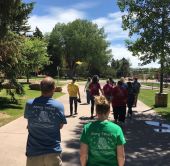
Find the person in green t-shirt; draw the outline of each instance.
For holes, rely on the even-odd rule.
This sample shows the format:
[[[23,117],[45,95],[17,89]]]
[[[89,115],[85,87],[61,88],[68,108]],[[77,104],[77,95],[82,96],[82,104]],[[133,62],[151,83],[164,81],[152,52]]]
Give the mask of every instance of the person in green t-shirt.
[[[122,131],[120,127],[117,125],[107,120],[110,112],[110,105],[104,96],[97,96],[95,99],[97,119],[97,121],[89,123],[85,125],[80,139],[81,143],[80,150],[80,156],[81,166],[123,166],[125,162],[125,158],[124,145],[126,142]]]

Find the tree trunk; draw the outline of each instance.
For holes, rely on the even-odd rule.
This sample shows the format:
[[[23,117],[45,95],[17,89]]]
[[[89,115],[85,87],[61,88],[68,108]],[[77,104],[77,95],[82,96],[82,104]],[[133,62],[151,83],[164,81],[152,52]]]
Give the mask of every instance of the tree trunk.
[[[165,7],[163,7],[162,16],[162,28],[161,26],[162,34],[162,45],[161,50],[160,65],[161,65],[160,68],[160,94],[163,93],[163,78],[164,74],[163,76],[164,69],[165,55],[164,51],[165,45],[165,15],[166,11]]]
[[[163,93],[163,76],[164,66],[162,60],[161,61],[160,74],[160,93]]]
[[[26,75],[27,79],[27,83],[29,84],[29,74]]]

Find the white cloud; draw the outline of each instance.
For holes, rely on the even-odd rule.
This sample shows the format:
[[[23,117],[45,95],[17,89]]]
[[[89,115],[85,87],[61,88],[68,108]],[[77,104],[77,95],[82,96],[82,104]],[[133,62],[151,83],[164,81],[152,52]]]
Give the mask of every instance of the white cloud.
[[[98,28],[104,27],[106,33],[108,37],[108,40],[113,41],[120,39],[124,39],[128,37],[128,31],[123,31],[122,26],[121,28],[122,24],[122,19],[121,21],[122,13],[120,12],[117,12],[113,13],[109,13],[107,17],[101,17],[93,20],[93,22],[97,24],[100,27]]]
[[[156,63],[151,63],[147,65],[143,66],[138,66],[141,64],[140,60],[136,57],[132,56],[132,53],[126,48],[124,44],[124,40],[128,38],[128,31],[123,31],[122,26],[122,13],[120,12],[116,12],[114,13],[110,13],[106,16],[108,17],[101,17],[94,20],[92,21],[95,23],[100,27],[98,28],[104,27],[105,31],[107,35],[107,39],[112,43],[115,42],[113,43],[117,42],[119,44],[113,44],[109,47],[111,48],[114,59],[122,59],[123,57],[130,60],[131,63],[133,68],[140,67],[142,68],[147,67],[153,67],[158,68],[160,66]]]
[[[136,67],[145,68],[145,67],[152,68],[158,68],[159,66],[158,64],[153,62],[149,64],[144,66],[140,66],[141,62],[137,57],[132,56],[132,53],[129,51],[128,50],[125,46],[121,45],[113,45],[109,48],[112,50],[113,58],[116,59],[122,59],[123,57],[127,59],[129,59],[130,62],[133,68],[138,68]]]
[[[92,8],[98,5],[98,3],[94,2],[82,2],[78,3],[72,6],[72,8],[79,9],[79,10],[82,9],[87,9]]]
[[[51,7],[53,8],[49,8],[48,13],[46,15],[40,16],[36,15],[32,15],[29,20],[29,24],[31,25],[31,30],[35,30],[36,25],[43,33],[47,32],[51,32],[55,25],[56,24],[60,22],[61,23],[67,23],[75,20],[80,18],[81,19],[85,18],[85,13],[79,10],[73,9],[74,8],[67,9],[55,7]]]
[[[47,32],[51,32],[55,25],[56,24],[60,22],[61,23],[67,23],[75,20],[76,19],[87,19],[87,16],[83,9],[91,8],[98,4],[92,3],[77,3],[69,8],[51,7],[46,9],[47,14],[45,15],[40,16],[36,15],[32,15],[29,20],[29,24],[31,25],[31,30],[35,30],[36,25],[43,33]],[[104,27],[105,31],[106,32],[108,36],[108,40],[112,42],[113,41],[117,41],[119,44],[113,45],[112,43],[111,48],[115,59],[120,59],[124,57],[127,59],[129,59],[132,65],[132,67],[139,67],[138,65],[140,62],[137,57],[133,57],[131,53],[125,48],[123,40],[127,38],[128,38],[128,33],[127,31],[123,31],[121,26],[122,22],[121,18],[122,14],[121,12],[117,12],[113,13],[109,13],[106,17],[102,17],[92,20],[95,23],[100,27]],[[158,67],[158,64],[154,63],[149,64],[143,67]],[[120,45],[120,40],[122,42]]]

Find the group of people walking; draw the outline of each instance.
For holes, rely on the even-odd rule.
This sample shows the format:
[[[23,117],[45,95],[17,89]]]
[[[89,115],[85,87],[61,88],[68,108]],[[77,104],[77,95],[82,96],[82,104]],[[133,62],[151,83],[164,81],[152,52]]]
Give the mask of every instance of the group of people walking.
[[[110,77],[106,82],[106,84],[102,87],[100,83],[99,82],[99,77],[95,74],[92,78],[88,77],[84,90],[86,93],[87,104],[91,104],[91,119],[95,118],[94,117],[94,115],[95,97],[98,96],[103,95],[112,106],[115,122],[125,122],[126,112],[126,108],[128,107],[127,115],[128,117],[132,117],[132,109],[133,105],[135,108],[136,104],[138,95],[140,90],[140,86],[141,86],[136,77],[132,83],[129,79],[127,83],[125,83],[125,79],[122,77],[117,83],[117,85]],[[70,106],[70,116],[74,115],[73,114],[73,102],[74,100],[74,104],[75,114],[77,114],[77,102],[78,98],[80,101],[80,94],[78,84],[76,84],[75,80],[77,79],[73,78],[71,83],[69,83],[67,89],[68,89]]]
[[[123,166],[125,161],[124,145],[126,142],[121,127],[118,125],[108,120],[111,109],[110,108],[112,105],[115,121],[115,122],[120,121],[124,123],[126,111],[126,105],[128,101],[131,101],[128,107],[130,108],[134,102],[130,99],[132,91],[130,89],[135,86],[135,84],[125,83],[121,80],[116,85],[112,79],[108,79],[106,84],[102,88],[99,82],[99,78],[96,74],[91,80],[89,77],[84,89],[87,95],[87,104],[91,104],[91,118],[94,118],[94,110],[95,108],[96,121],[90,122],[84,126],[80,140],[81,144],[80,149],[80,156],[81,166]],[[50,77],[46,77],[40,82],[41,92],[41,96],[27,101],[24,116],[28,121],[28,137],[26,149],[27,162],[26,166],[62,166],[61,153],[60,141],[61,142],[60,130],[67,121],[64,112],[64,105],[59,101],[52,99],[55,89],[55,81]],[[73,78],[71,83],[68,84],[67,88],[69,95],[70,115],[77,114],[77,101],[81,102],[81,96],[78,85],[75,78]],[[129,109],[129,113],[131,114],[131,110]]]

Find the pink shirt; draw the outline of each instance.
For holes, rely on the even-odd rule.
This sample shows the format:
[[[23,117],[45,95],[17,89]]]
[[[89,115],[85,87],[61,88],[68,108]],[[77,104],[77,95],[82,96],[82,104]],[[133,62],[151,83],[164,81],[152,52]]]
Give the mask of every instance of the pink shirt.
[[[90,91],[90,94],[93,96],[97,95],[96,96],[100,95],[99,90],[100,88],[101,90],[101,87],[99,83],[93,84],[95,83],[90,83],[89,87]]]

